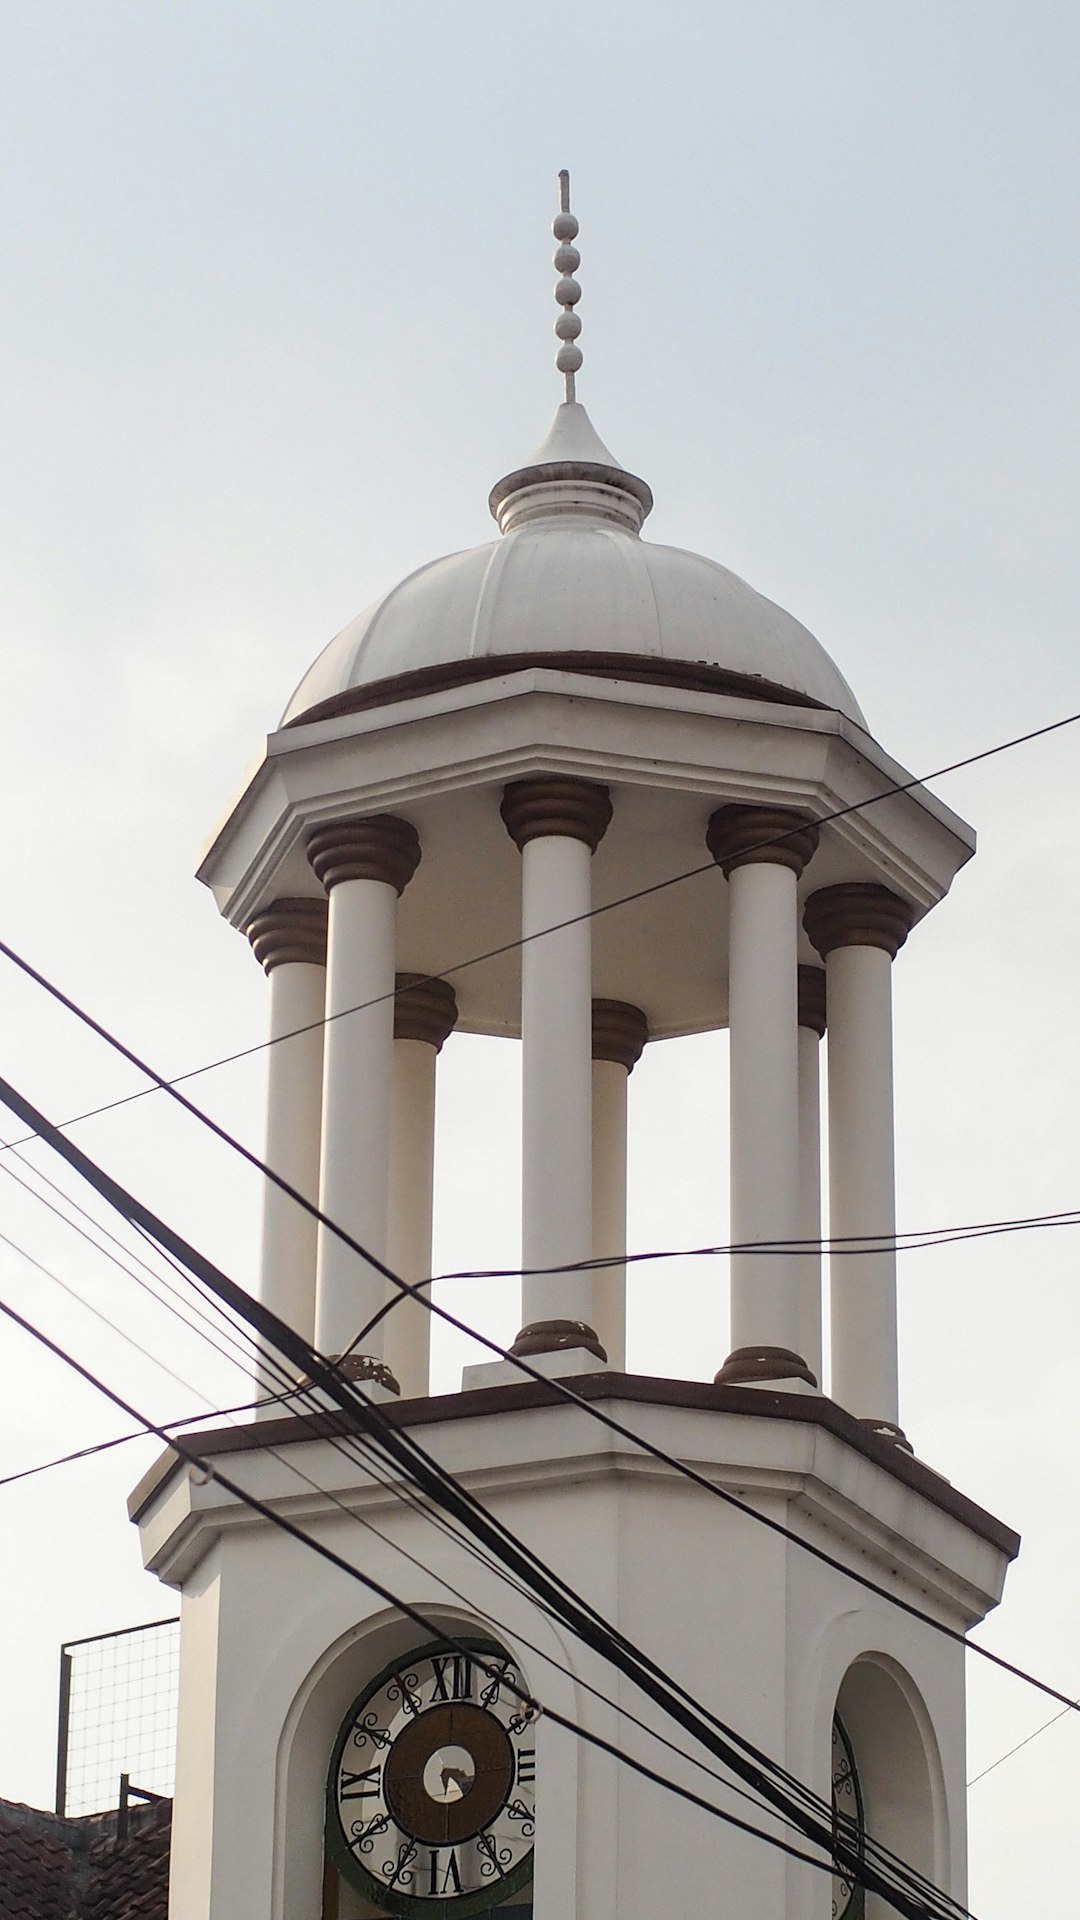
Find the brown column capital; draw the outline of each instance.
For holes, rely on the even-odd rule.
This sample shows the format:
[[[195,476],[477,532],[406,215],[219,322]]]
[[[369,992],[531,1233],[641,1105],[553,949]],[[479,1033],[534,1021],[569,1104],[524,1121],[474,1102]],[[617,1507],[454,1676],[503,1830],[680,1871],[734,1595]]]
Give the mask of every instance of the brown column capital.
[[[629,1073],[637,1062],[649,1037],[646,1015],[636,1006],[616,1000],[594,999],[592,1003],[592,1056],[594,1060],[613,1062],[624,1066]]]
[[[914,920],[914,908],[889,889],[876,883],[843,883],[814,892],[806,901],[803,923],[811,942],[824,959],[837,948],[848,946],[868,946],[882,949],[893,959],[906,939]]]
[[[500,812],[508,832],[520,851],[532,839],[550,836],[570,837],[584,841],[594,853],[610,822],[613,810],[609,790],[606,785],[574,776],[541,773],[512,782],[504,788]]]
[[[813,1030],[820,1040],[826,1030],[826,974],[824,968],[813,965],[799,964],[798,969],[798,1004],[797,1023],[799,1027]]]
[[[771,863],[786,866],[799,877],[815,851],[818,843],[818,830],[812,821],[795,809],[762,805],[733,804],[722,807],[710,817],[706,835],[708,849],[727,878],[736,867],[753,863]]]
[[[318,828],[310,834],[307,844],[308,857],[317,877],[328,891],[341,882],[358,879],[378,880],[393,885],[400,896],[415,872],[422,855],[417,830],[407,821],[391,814],[357,817]]]
[[[328,913],[326,901],[306,898],[280,898],[254,916],[245,929],[256,958],[268,975],[277,966],[297,963],[325,966],[327,955],[327,927]]]
[[[458,1008],[454,990],[448,982],[440,978],[414,973],[397,973],[395,977],[394,1038],[423,1041],[439,1051],[457,1022]]]

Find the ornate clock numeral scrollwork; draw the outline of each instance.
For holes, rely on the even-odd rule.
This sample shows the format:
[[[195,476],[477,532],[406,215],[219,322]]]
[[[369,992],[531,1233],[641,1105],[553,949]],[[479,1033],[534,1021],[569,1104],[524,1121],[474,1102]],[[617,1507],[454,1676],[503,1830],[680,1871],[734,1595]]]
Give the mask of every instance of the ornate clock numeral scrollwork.
[[[351,1742],[360,1752],[370,1745],[375,1751],[384,1751],[389,1747],[391,1737],[388,1729],[379,1725],[381,1716],[374,1710],[365,1715],[361,1722],[354,1724],[351,1734]]]
[[[359,1820],[352,1822],[349,1828],[350,1846],[355,1853],[369,1854],[373,1851],[375,1839],[389,1831],[390,1823],[388,1815],[381,1813],[374,1816],[368,1821]]]
[[[422,1709],[423,1702],[419,1690],[419,1676],[413,1672],[402,1672],[386,1689],[387,1700],[393,1705],[399,1702],[409,1714],[416,1716]]]
[[[513,1847],[500,1846],[489,1832],[481,1832],[476,1838],[476,1849],[481,1858],[480,1871],[483,1879],[503,1874],[513,1862]]]
[[[832,1733],[832,1805],[834,1842],[840,1855],[832,1879],[832,1920],[862,1920],[864,1902],[862,1889],[847,1868],[847,1860],[853,1858],[861,1863],[865,1845],[862,1795],[852,1747],[846,1731],[839,1717],[834,1717]]]

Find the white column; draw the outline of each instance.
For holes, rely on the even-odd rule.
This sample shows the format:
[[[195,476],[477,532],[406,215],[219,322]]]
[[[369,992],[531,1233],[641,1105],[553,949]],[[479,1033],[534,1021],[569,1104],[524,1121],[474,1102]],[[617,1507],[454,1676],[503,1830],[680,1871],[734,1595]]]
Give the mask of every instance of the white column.
[[[594,1259],[626,1254],[627,1178],[627,1115],[629,1075],[648,1037],[647,1021],[640,1009],[619,1001],[594,1000],[592,1007],[592,1245]],[[626,1369],[626,1269],[622,1261],[593,1271],[591,1322],[614,1370]]]
[[[825,1029],[825,970],[809,966],[798,967],[799,1239],[805,1243],[820,1242],[822,1221],[820,1131],[820,1039]],[[819,1246],[809,1244],[799,1257],[799,1351],[818,1382],[822,1384],[823,1346],[822,1315],[822,1260]]]
[[[891,965],[913,919],[908,905],[884,887],[859,883],[824,889],[808,900],[805,927],[826,962],[828,985],[828,1044],[830,1196],[830,1276],[832,1397],[856,1416],[899,1431],[897,1347]]]
[[[253,919],[246,932],[270,982],[270,1043],[267,1056],[267,1113],[264,1158],[268,1166],[313,1203],[318,1202],[327,912],[325,900],[279,899]],[[314,1339],[317,1226],[315,1218],[270,1180],[264,1183],[259,1299],[306,1340]],[[273,1417],[281,1410],[273,1399],[260,1410],[259,1417]],[[268,1369],[265,1385],[273,1393],[273,1368]],[[275,1353],[275,1365],[288,1367]]]
[[[514,1351],[526,1354],[600,1347],[591,1324],[592,1284],[590,1273],[568,1271],[567,1267],[592,1257],[592,1234],[591,895],[591,857],[611,814],[606,788],[567,776],[541,776],[513,783],[504,793],[502,816],[522,852],[521,1016],[523,1058],[522,1157],[522,1265],[535,1271],[523,1280],[523,1327]]]
[[[309,841],[309,858],[330,894],[320,1193],[321,1210],[378,1259],[386,1260],[392,1099],[396,916],[397,900],[420,858],[415,829],[391,816],[377,816],[318,830]],[[377,1269],[323,1225],[319,1231],[315,1344],[324,1355],[339,1356],[350,1350],[354,1373],[380,1378],[386,1320],[353,1349],[362,1327],[383,1306],[390,1286]]]
[[[388,1264],[398,1276],[414,1285],[427,1283],[431,1278],[437,1055],[457,1018],[456,998],[448,982],[399,973],[396,979],[389,1190]],[[428,1394],[431,1313],[422,1301],[405,1296],[393,1304],[386,1318],[384,1357],[405,1398]]]
[[[799,1237],[797,978],[797,880],[816,843],[816,833],[800,816],[785,809],[729,807],[712,816],[707,843],[730,880],[729,958],[731,1239],[734,1244],[794,1241]],[[810,1371],[800,1353],[799,1258],[793,1250],[731,1255],[731,1354],[718,1379],[726,1385],[787,1378],[810,1380]]]

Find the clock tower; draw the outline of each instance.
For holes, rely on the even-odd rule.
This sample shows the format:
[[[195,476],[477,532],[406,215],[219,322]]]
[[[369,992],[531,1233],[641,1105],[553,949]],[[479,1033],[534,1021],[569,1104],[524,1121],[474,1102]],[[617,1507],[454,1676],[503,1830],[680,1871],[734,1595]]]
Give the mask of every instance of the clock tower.
[[[523,1920],[648,1920],[669,1907],[780,1920],[883,1920],[891,1905],[859,1863],[888,1858],[961,1904],[966,1880],[964,1634],[997,1603],[1017,1538],[920,1460],[902,1427],[897,1373],[891,967],[975,848],[971,830],[885,754],[837,667],[805,627],[715,561],[643,539],[652,493],[607,450],[579,402],[578,231],[564,175],[556,233],[558,363],[567,394],[541,447],[491,490],[496,540],[421,567],[338,635],[305,674],[199,872],[269,978],[267,1165],[323,1216],[267,1182],[261,1298],[626,1643],[829,1813],[841,1858],[810,1844],[490,1553],[430,1506],[345,1413],[328,1417],[295,1375],[250,1423],[199,1436],[206,1473],[167,1453],[131,1498],[147,1565],[182,1595],[181,1681],[170,1920],[460,1920],[489,1910]],[[625,1317],[626,1133],[633,1069],[645,1045],[718,1028],[728,1033],[731,1212],[714,1237],[731,1243],[729,1351],[702,1354],[699,1381],[628,1370]],[[459,1392],[430,1393],[428,1343],[438,1052],[453,1031],[505,1036],[522,1047],[522,1326],[509,1355],[466,1369]],[[828,1276],[822,1258],[822,1130],[828,1135]],[[262,1503],[255,1513],[221,1485],[214,1465]],[[828,1277],[830,1349],[823,1351],[822,1289]]]

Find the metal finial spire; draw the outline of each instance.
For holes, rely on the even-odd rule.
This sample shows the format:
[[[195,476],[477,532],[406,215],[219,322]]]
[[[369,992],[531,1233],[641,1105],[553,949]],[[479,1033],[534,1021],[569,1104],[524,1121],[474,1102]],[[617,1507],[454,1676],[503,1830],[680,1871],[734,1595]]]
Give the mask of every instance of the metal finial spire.
[[[576,343],[581,330],[581,320],[573,310],[581,296],[581,288],[574,275],[580,264],[580,255],[573,242],[579,232],[579,223],[570,210],[570,177],[568,169],[559,172],[560,210],[553,223],[553,233],[558,245],[552,261],[560,277],[555,288],[555,298],[561,310],[555,324],[555,333],[561,343],[556,358],[557,369],[565,376],[565,396],[567,403],[576,401],[575,378],[583,363],[582,352]]]

